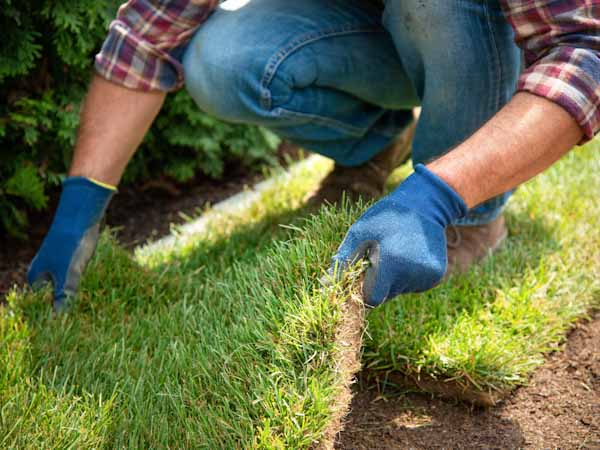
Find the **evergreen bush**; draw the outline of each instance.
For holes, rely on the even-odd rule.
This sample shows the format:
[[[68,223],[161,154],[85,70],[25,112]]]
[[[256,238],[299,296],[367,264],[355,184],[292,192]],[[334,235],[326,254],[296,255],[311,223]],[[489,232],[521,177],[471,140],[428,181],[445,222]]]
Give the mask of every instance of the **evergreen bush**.
[[[0,47],[0,229],[16,236],[26,237],[27,211],[33,209],[40,210],[46,207],[48,190],[59,184],[68,167],[78,125],[79,107],[93,71],[93,58],[106,35],[108,25],[115,15],[120,0],[98,0],[91,2],[84,0],[0,0],[0,26],[3,32]],[[184,91],[168,97],[164,108],[126,172],[124,184],[163,174],[183,183],[198,173],[220,178],[226,162],[236,160],[249,167],[273,161],[277,138],[264,130],[253,127],[225,124],[199,111]]]

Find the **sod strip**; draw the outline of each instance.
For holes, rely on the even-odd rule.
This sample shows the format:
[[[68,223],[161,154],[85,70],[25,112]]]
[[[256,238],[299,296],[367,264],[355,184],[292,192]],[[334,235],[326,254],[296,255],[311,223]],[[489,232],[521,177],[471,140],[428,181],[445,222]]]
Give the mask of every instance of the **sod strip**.
[[[370,337],[367,341],[363,363],[381,380],[401,384],[440,395],[485,405],[494,404],[506,396],[515,387],[526,383],[530,374],[544,362],[544,353],[558,349],[572,324],[600,303],[600,172],[600,144],[596,141],[572,152],[553,168],[520,188],[513,197],[507,212],[509,239],[500,252],[485,263],[425,294],[408,296],[392,301],[368,315]]]
[[[11,293],[8,307],[0,308],[0,447],[54,447],[299,448],[328,446],[341,414],[340,400],[348,382],[338,364],[345,347],[338,342],[345,306],[357,279],[326,292],[318,282],[332,254],[360,210],[326,211],[304,224],[283,228],[275,225],[297,214],[289,201],[278,202],[282,195],[296,202],[305,195],[304,181],[289,182],[245,216],[226,221],[183,247],[135,260],[109,241],[104,240],[84,281],[82,295],[74,314],[54,320],[49,312],[48,294]],[[399,373],[441,381],[451,380],[470,389],[501,394],[526,381],[528,374],[543,362],[543,353],[557,347],[571,323],[598,301],[598,192],[597,143],[573,153],[545,175],[521,188],[509,212],[511,240],[500,254],[481,267],[429,293],[397,299],[369,314],[370,335],[364,359],[378,373]]]
[[[44,309],[38,296],[12,294],[2,316],[3,342],[13,340],[2,353],[9,381],[2,391],[2,444],[16,447],[54,442],[64,445],[143,448],[147,447],[238,448],[330,448],[349,400],[348,388],[358,364],[359,330],[345,322],[360,323],[360,317],[348,318],[347,295],[356,284],[352,275],[343,283],[323,288],[317,281],[322,275],[321,267],[332,251],[316,242],[321,226],[333,229],[341,215],[325,213],[311,220],[297,237],[235,264],[227,275],[200,287],[181,279],[143,271],[112,243],[104,241],[84,287],[87,298],[80,302],[74,314],[55,321]],[[57,429],[65,429],[60,441],[51,441]],[[98,417],[102,425],[88,429],[87,424]],[[55,419],[47,423],[38,421],[40,416]],[[31,397],[43,399],[32,404]],[[56,419],[52,412],[57,410],[61,413]],[[77,405],[75,412],[67,405]]]
[[[344,213],[324,212],[299,228],[273,228],[276,219],[287,216],[294,208],[273,198],[262,203],[266,210],[252,213],[241,228],[241,216],[234,220],[238,225],[231,233],[225,225],[198,240],[148,259],[144,268],[105,236],[83,282],[81,295],[74,312],[68,316],[53,318],[48,307],[49,294],[11,293],[8,306],[0,309],[0,381],[0,447],[50,446],[156,448],[331,448],[350,400],[349,386],[357,369],[363,309],[357,297],[348,295],[359,287],[354,273],[342,283],[323,288],[319,281],[332,253],[357,211]],[[273,232],[283,240],[275,242],[262,237]],[[287,197],[294,200],[306,194],[300,189]],[[278,204],[284,213],[269,209]]]

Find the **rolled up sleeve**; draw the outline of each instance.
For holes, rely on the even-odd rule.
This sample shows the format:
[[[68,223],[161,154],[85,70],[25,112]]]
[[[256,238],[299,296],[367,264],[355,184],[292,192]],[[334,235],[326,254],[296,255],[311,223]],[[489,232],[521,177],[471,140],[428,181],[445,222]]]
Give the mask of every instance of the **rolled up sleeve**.
[[[111,23],[108,36],[95,60],[95,69],[98,74],[108,80],[132,89],[147,91],[155,90],[168,92],[181,88],[184,82],[181,59],[186,46],[196,30],[207,18],[218,2],[217,0],[129,0],[120,7],[116,20]]]
[[[564,108],[580,125],[585,135],[584,141],[591,139],[600,129],[600,0],[563,0],[559,1],[521,0],[503,0],[506,16],[516,32],[516,42],[524,51],[525,69],[519,79],[518,90],[528,92],[549,99]]]

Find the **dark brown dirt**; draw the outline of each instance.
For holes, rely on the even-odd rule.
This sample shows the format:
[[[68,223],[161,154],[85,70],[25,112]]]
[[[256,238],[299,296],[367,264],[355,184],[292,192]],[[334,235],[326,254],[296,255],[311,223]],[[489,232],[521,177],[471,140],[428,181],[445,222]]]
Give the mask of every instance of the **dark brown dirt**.
[[[251,186],[263,178],[260,173],[250,171],[240,166],[231,165],[226,168],[222,181],[203,176],[199,176],[185,184],[177,184],[165,179],[121,188],[111,203],[107,212],[106,223],[117,230],[119,240],[126,248],[131,248],[139,244],[168,234],[172,224],[185,224],[185,217],[197,215],[199,210],[223,200],[242,190],[247,186]],[[47,211],[54,211],[58,202],[59,190],[50,194],[50,206],[46,212],[38,213],[30,213],[29,239],[25,242],[0,233],[0,302],[13,285],[24,285],[28,264],[34,256],[48,230],[53,216]],[[279,148],[278,155],[279,163],[284,166],[300,157],[298,147],[285,143]]]
[[[421,394],[396,392],[387,392],[383,395],[373,391],[359,391],[354,398],[345,429],[338,439],[337,448],[346,450],[355,449],[421,449],[444,448],[499,449],[516,448],[538,449],[547,448],[574,449],[600,449],[600,313],[596,313],[591,322],[580,322],[570,334],[563,351],[549,355],[546,364],[534,373],[528,386],[519,389],[499,406],[485,410],[473,408],[462,404],[453,404]]]

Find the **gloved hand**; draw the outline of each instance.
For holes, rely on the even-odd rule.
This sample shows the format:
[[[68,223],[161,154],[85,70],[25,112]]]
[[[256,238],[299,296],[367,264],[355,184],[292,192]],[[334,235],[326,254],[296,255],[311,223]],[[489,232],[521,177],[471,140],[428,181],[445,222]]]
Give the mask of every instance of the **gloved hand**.
[[[54,289],[54,309],[58,312],[65,310],[68,305],[67,299],[75,294],[82,274],[94,251],[97,244],[101,220],[110,200],[116,189],[90,180],[82,177],[69,177],[63,183],[63,189],[57,210],[52,225],[39,250],[30,265],[27,276],[30,286],[36,287],[43,282],[52,282]]]
[[[414,173],[403,182],[397,189],[368,209],[350,229],[334,258],[329,273],[338,275],[361,258],[366,257],[370,263],[365,275],[363,286],[364,301],[371,306],[376,306],[400,294],[425,291],[433,287],[441,281],[447,268],[447,256],[445,228],[456,219],[466,215],[467,206],[459,195],[441,179],[422,165],[417,165]]]

